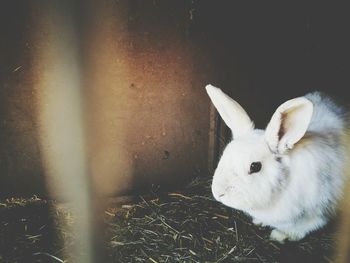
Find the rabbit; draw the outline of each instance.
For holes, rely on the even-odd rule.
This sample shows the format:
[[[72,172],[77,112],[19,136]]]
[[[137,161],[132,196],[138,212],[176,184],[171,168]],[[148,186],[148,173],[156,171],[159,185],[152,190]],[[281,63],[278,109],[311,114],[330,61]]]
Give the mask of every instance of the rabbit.
[[[265,130],[255,129],[254,124],[243,108],[220,89],[208,84],[206,90],[212,102],[225,123],[232,131],[233,139],[225,148],[214,173],[211,187],[214,198],[218,201],[227,206],[244,212],[252,217],[253,223],[271,227],[270,239],[282,243],[286,241],[297,241],[303,239],[307,234],[324,226],[336,210],[337,203],[341,196],[345,178],[343,170],[346,161],[345,147],[341,139],[347,128],[345,110],[333,102],[330,98],[319,92],[315,92],[286,101],[277,108]]]

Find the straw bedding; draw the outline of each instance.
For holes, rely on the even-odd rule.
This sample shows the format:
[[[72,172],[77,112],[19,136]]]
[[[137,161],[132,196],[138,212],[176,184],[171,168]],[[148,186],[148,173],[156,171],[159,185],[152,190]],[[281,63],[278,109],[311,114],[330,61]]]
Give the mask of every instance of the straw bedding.
[[[109,205],[102,215],[105,226],[103,244],[106,262],[263,262],[331,262],[335,236],[335,226],[334,222],[324,229],[312,234],[300,242],[280,244],[268,240],[270,229],[256,226],[252,224],[250,218],[240,212],[223,206],[213,200],[210,191],[210,180],[197,179],[180,191],[172,192],[163,192],[158,189],[142,196],[138,196],[133,203],[121,205]],[[16,198],[0,201],[0,262],[75,262],[66,258],[66,253],[75,241],[69,226],[78,219],[69,213],[66,209],[55,202],[33,197],[28,199]]]

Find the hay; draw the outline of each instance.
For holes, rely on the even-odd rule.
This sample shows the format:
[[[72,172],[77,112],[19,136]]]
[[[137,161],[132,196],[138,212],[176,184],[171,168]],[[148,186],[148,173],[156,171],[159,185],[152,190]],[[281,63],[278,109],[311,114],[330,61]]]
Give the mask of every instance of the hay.
[[[20,262],[65,262],[61,258],[66,248],[63,244],[67,245],[74,242],[74,238],[69,230],[72,220],[72,215],[64,209],[60,209],[54,201],[46,201],[35,196],[31,198],[11,198],[0,201],[0,262],[9,262],[13,263]],[[67,240],[64,244],[63,240]]]
[[[321,231],[310,236],[300,242],[281,245],[269,240],[270,229],[255,226],[247,216],[240,212],[226,207],[213,200],[209,187],[210,181],[197,181],[181,192],[171,193],[155,193],[147,197],[141,197],[137,204],[125,206],[120,210],[108,210],[108,213],[116,215],[107,220],[111,234],[109,246],[113,256],[114,262],[270,262],[329,262],[334,242],[334,234],[331,228]]]
[[[112,205],[105,211],[103,216],[106,227],[105,232],[104,246],[107,254],[107,262],[227,262],[331,262],[335,233],[333,224],[299,242],[280,245],[268,239],[270,229],[256,226],[252,224],[250,218],[239,212],[221,205],[212,199],[210,191],[210,182],[206,180],[196,180],[181,191],[163,193],[158,190],[143,196],[139,196],[138,201],[120,206]],[[65,262],[64,251],[74,244],[74,238],[68,230],[74,219],[63,207],[57,209],[57,204],[52,201],[46,201],[35,197],[30,199],[10,199],[0,202],[0,262]],[[64,220],[65,226],[58,223]]]

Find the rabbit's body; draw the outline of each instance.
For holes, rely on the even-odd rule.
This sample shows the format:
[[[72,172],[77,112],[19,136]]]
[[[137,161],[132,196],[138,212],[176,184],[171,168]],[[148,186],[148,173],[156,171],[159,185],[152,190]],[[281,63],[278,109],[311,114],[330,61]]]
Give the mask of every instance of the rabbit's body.
[[[213,179],[212,189],[214,197],[225,205],[244,211],[253,217],[253,223],[274,227],[270,237],[281,242],[286,239],[293,240],[299,240],[312,231],[324,226],[327,222],[330,214],[334,212],[337,202],[341,195],[344,182],[343,167],[345,160],[345,155],[342,138],[346,126],[343,110],[326,97],[317,92],[284,103],[275,112],[266,130],[254,130],[251,122],[242,108],[236,104],[229,105],[232,101],[217,88],[210,86],[207,90],[214,104],[232,130],[234,139],[226,148],[221,158]],[[244,131],[236,131],[235,123],[243,123]],[[230,110],[235,117],[233,122],[228,118]]]
[[[245,211],[257,221],[288,233],[288,239],[298,239],[303,238],[305,234],[321,227],[327,222],[329,215],[333,213],[335,209],[343,188],[344,179],[342,170],[345,156],[344,148],[340,142],[344,131],[345,125],[342,109],[337,106],[328,98],[323,96],[319,93],[312,93],[304,96],[313,103],[314,107],[313,114],[308,128],[304,136],[289,153],[289,177],[288,186],[276,202],[266,209]]]

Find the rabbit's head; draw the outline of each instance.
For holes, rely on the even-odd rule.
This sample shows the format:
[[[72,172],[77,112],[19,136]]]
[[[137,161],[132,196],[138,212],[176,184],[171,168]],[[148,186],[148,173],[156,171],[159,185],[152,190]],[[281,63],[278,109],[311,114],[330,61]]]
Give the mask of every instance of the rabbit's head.
[[[309,125],[313,111],[313,105],[310,101],[303,97],[296,98],[288,101],[279,106],[273,115],[265,131],[264,130],[254,129],[254,125],[245,111],[239,104],[224,93],[218,88],[208,84],[206,88],[208,95],[224,121],[232,131],[233,139],[226,147],[219,162],[214,175],[212,185],[212,192],[215,199],[230,207],[246,211],[253,209],[261,209],[268,208],[271,204],[277,200],[279,195],[285,191],[289,182],[290,170],[292,169],[289,156],[292,150],[305,134]]]

